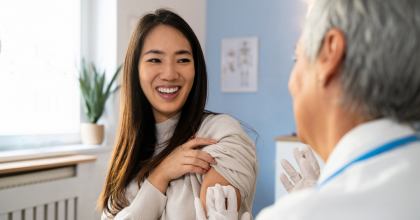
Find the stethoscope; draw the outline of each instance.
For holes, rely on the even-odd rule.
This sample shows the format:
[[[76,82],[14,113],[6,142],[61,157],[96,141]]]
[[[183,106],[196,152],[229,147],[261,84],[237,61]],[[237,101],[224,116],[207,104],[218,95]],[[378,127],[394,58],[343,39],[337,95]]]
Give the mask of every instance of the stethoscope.
[[[334,178],[341,173],[354,164],[368,159],[397,148],[405,146],[411,142],[420,141],[420,137],[417,135],[410,135],[410,136],[395,140],[391,142],[378,147],[355,159],[344,166],[329,177],[324,181],[316,185],[316,189],[318,190],[323,186]]]

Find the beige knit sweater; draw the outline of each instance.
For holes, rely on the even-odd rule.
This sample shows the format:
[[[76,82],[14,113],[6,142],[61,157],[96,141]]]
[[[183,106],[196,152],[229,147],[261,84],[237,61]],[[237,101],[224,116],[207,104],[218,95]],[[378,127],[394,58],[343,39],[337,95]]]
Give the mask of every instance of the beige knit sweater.
[[[238,122],[232,116],[221,114],[223,115],[211,115],[205,118],[196,137],[212,138],[218,140],[217,144],[204,147],[202,150],[213,156],[217,162],[217,165],[212,165],[215,169],[221,175],[240,191],[242,201],[239,212],[239,217],[245,212],[251,212],[256,185],[258,166],[257,155],[254,143],[247,135]],[[141,185],[140,190],[136,181],[132,181],[126,189],[126,197],[131,204],[118,213],[114,219],[121,220],[196,220],[194,204],[194,197],[200,197],[201,184],[204,178],[204,174],[188,173],[181,177],[170,182],[165,195],[153,186],[149,181],[145,180]],[[173,131],[179,119],[180,114],[177,115],[163,122],[156,125],[158,143],[162,143],[172,136]],[[155,155],[159,153],[165,146],[156,149]],[[109,220],[103,213],[102,220]]]

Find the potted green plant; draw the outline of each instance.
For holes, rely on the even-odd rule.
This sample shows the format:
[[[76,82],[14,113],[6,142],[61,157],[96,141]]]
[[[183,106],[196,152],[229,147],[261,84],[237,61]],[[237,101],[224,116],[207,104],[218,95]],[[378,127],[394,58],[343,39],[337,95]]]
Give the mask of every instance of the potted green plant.
[[[104,138],[104,125],[98,125],[97,122],[102,115],[105,107],[106,100],[114,93],[119,89],[120,89],[120,85],[117,85],[112,91],[111,88],[121,69],[122,65],[119,66],[116,71],[108,85],[105,88],[105,71],[101,75],[97,70],[93,62],[89,67],[83,59],[82,64],[82,69],[80,72],[79,82],[82,95],[82,101],[84,108],[86,114],[90,123],[81,123],[81,138],[83,144],[97,145],[102,143]]]

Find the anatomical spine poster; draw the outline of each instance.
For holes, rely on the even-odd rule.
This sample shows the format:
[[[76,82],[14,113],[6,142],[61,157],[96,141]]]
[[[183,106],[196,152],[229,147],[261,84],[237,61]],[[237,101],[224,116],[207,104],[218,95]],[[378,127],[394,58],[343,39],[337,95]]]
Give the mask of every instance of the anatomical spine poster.
[[[222,39],[221,72],[221,92],[258,92],[258,37],[243,37],[241,38],[232,38]]]

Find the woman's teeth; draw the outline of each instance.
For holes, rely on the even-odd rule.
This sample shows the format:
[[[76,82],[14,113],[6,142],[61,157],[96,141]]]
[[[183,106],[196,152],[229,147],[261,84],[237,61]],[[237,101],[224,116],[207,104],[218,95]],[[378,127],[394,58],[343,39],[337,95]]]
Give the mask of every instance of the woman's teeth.
[[[179,89],[179,87],[168,88],[160,87],[156,89],[158,90],[158,91],[162,93],[166,93],[169,94],[177,92]]]

